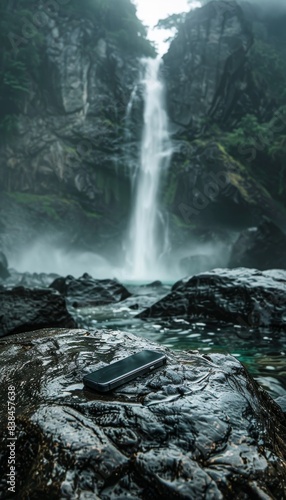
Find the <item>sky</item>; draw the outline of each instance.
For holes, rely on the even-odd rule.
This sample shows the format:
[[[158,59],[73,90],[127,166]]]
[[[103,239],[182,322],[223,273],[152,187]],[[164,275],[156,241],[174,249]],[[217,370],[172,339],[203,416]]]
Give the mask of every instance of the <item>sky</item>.
[[[160,19],[166,18],[170,14],[190,11],[190,3],[186,0],[133,0],[137,8],[137,15],[144,25],[149,27],[148,38],[156,43],[157,49],[160,55],[162,55],[168,50],[168,44],[164,43],[164,40],[172,34],[170,31],[154,29],[154,27]],[[197,1],[193,1],[194,6],[199,6],[201,2]]]

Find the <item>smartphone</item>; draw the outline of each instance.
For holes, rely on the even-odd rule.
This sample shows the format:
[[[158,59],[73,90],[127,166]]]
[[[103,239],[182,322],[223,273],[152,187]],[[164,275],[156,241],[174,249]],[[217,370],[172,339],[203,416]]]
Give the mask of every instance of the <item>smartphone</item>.
[[[99,369],[83,377],[83,381],[85,386],[100,392],[107,392],[130,381],[140,375],[142,375],[166,363],[166,356],[162,353],[148,350],[144,350],[126,358]]]

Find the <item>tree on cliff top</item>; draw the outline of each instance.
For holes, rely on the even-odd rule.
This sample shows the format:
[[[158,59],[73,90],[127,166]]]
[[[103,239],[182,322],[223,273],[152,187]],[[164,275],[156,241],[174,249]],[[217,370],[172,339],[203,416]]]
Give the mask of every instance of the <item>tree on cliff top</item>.
[[[71,0],[67,7],[69,13],[90,19],[94,19],[105,31],[107,36],[114,39],[116,43],[127,51],[139,56],[155,56],[155,49],[147,38],[147,31],[145,27],[137,17],[136,12],[136,7],[131,0],[81,0],[81,3],[77,0]]]

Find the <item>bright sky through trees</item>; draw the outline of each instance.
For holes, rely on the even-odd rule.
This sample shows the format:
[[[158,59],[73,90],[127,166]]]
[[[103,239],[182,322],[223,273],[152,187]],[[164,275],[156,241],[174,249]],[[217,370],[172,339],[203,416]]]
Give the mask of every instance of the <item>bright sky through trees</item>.
[[[165,39],[172,35],[172,32],[165,30],[154,29],[154,26],[158,23],[159,19],[165,18],[171,14],[185,12],[189,11],[192,6],[195,7],[201,6],[199,1],[189,2],[186,0],[133,0],[137,7],[137,14],[140,20],[142,20],[144,25],[149,26],[148,38],[155,42],[158,50],[161,55],[165,53],[169,45],[163,42]]]

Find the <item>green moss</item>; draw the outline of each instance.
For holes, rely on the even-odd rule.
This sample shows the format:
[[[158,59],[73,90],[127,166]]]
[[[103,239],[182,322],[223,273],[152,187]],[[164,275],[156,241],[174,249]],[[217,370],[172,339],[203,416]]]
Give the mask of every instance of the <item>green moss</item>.
[[[220,143],[216,143],[218,148],[223,154],[225,156],[229,158],[230,156],[223,145]]]
[[[188,229],[188,230],[197,228],[196,227],[196,225],[185,222],[182,216],[181,217],[175,214],[172,214],[171,219],[172,223],[176,226],[181,229]]]
[[[173,173],[170,178],[168,186],[166,191],[164,194],[164,201],[167,206],[169,206],[173,204],[175,199],[175,197],[178,187],[178,182],[176,177]]]
[[[87,218],[91,220],[98,220],[102,219],[103,215],[95,212],[90,212],[84,211]]]
[[[28,206],[37,210],[43,211],[50,218],[57,220],[60,218],[55,208],[55,204],[56,204],[58,200],[55,196],[45,195],[38,195],[27,193],[13,192],[15,193],[9,193],[9,196],[15,201],[20,204]]]

